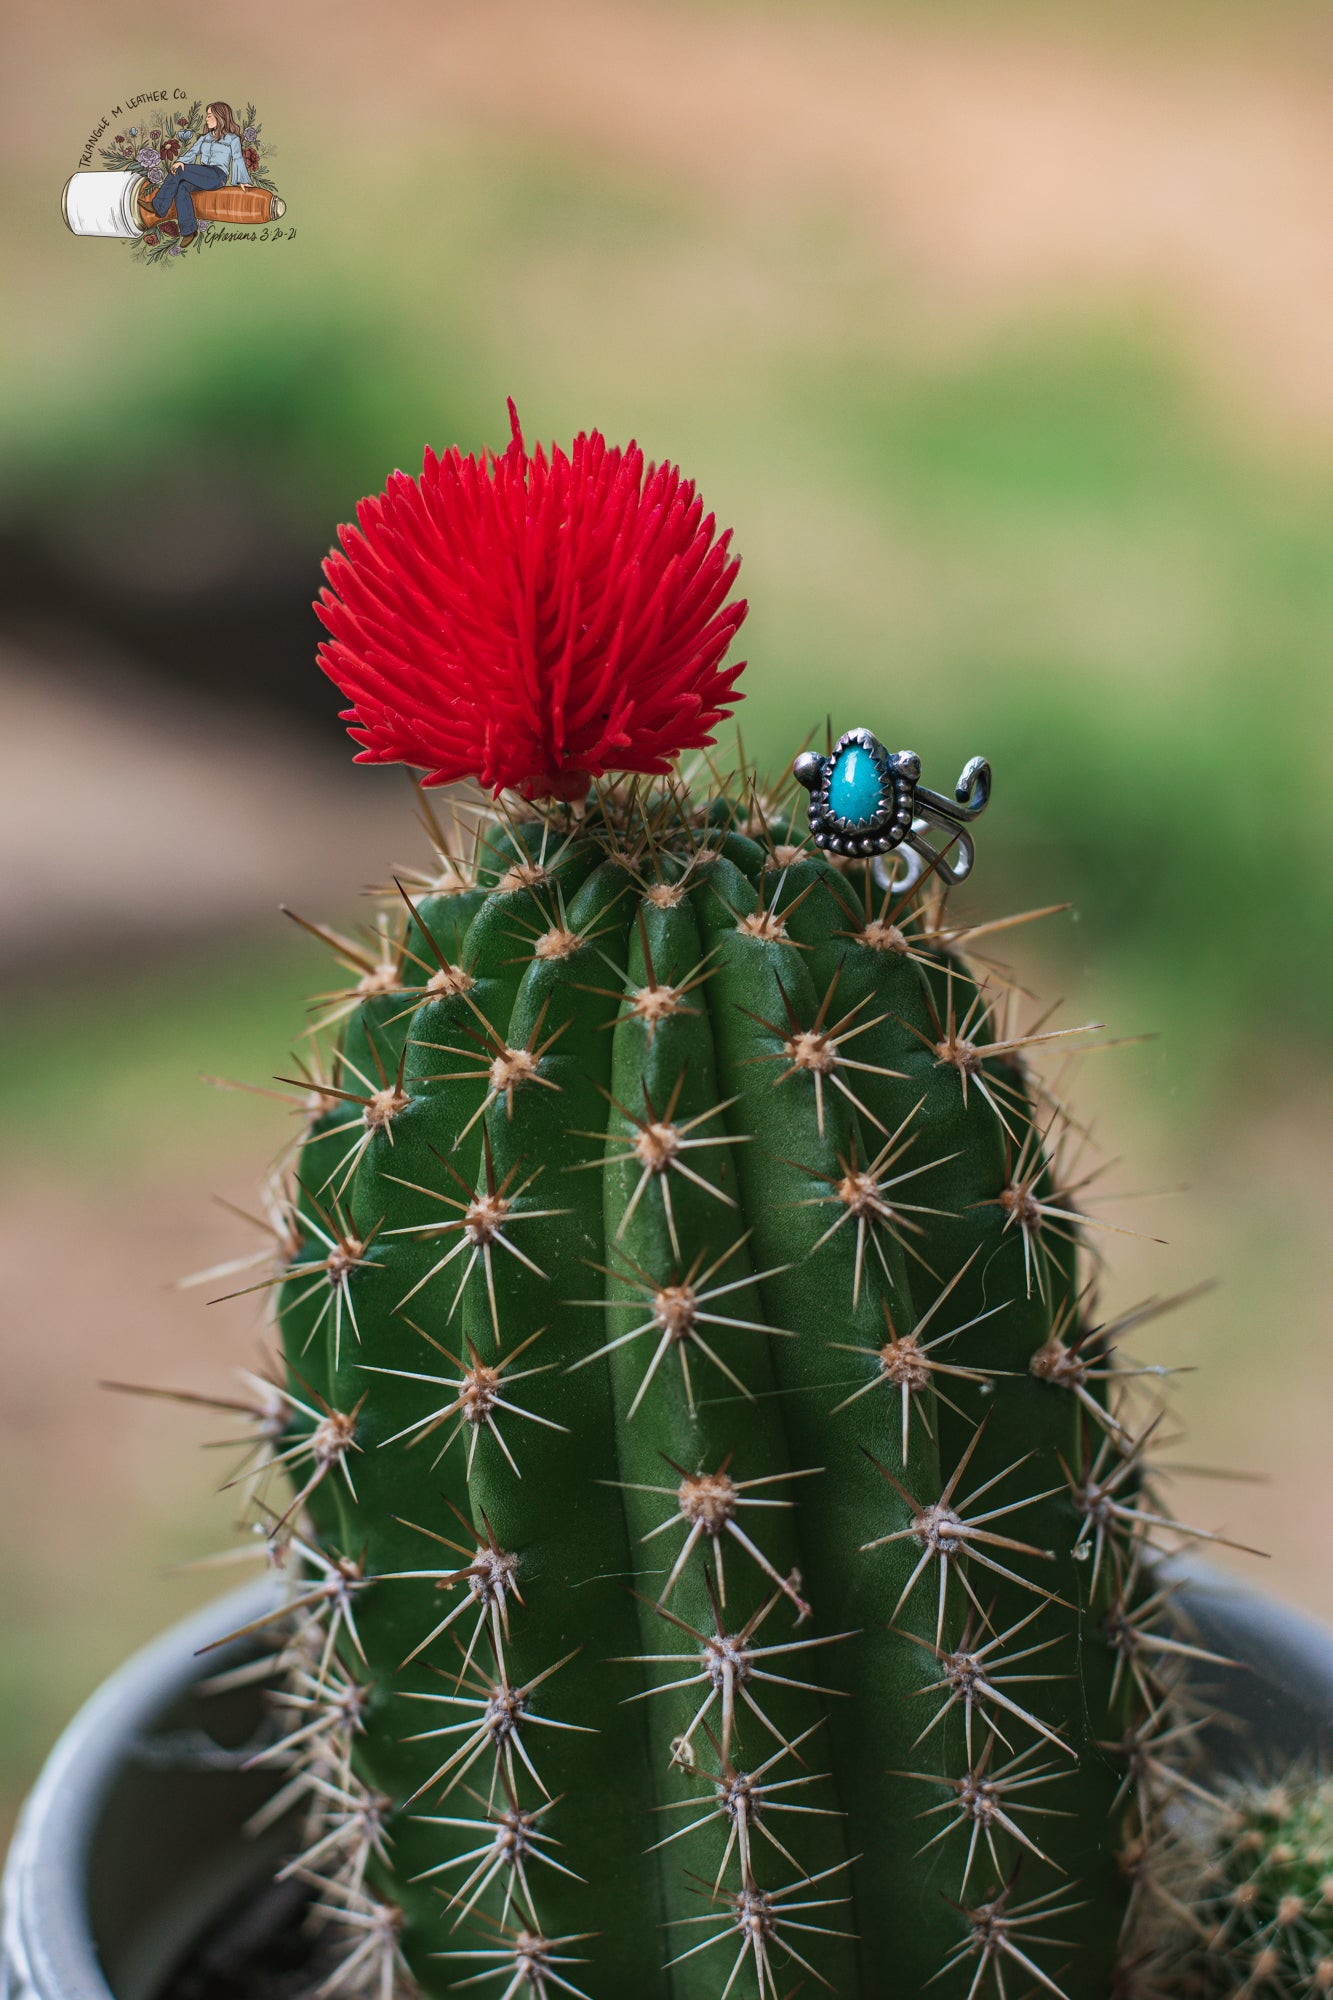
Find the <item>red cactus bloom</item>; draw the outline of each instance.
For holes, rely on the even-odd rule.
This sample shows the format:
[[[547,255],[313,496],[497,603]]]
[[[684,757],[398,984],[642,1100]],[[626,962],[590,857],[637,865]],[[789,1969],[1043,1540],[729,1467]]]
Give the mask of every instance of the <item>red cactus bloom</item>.
[[[320,666],[353,704],[341,713],[365,763],[401,762],[423,769],[427,786],[473,777],[493,791],[578,800],[608,770],[662,774],[680,751],[714,743],[709,732],[743,698],[732,689],[745,664],[720,665],[748,607],[728,597],[740,564],[675,465],[648,466],[636,444],[612,448],[596,430],[576,437],[569,451],[527,452],[511,401],[512,441],[501,456],[426,452],[419,482],[396,470],[382,494],[364,498],[322,567],[328,582],[314,608],[332,637],[319,645]]]
[[[174,218],[168,218],[160,224],[161,231],[166,237],[177,237],[180,233],[179,224]]]

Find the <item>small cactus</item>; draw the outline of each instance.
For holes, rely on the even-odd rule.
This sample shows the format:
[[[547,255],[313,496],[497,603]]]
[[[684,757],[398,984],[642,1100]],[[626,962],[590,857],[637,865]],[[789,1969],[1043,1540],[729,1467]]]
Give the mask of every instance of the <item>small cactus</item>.
[[[1211,1797],[1197,1792],[1179,1832],[1175,1894],[1164,1952],[1177,1968],[1171,1992],[1204,2000],[1229,2000],[1235,1995],[1271,1996],[1271,2000],[1312,2000],[1333,1993],[1333,1783],[1312,1766],[1301,1764],[1273,1782],[1236,1778],[1220,1781]]]
[[[288,1083],[309,1114],[269,1199],[280,1367],[239,1399],[258,1448],[246,1474],[272,1557],[291,1579],[275,1811],[303,1799],[310,1833],[292,1867],[347,1930],[333,1993],[489,1991],[510,2000],[776,2000],[801,1985],[865,1999],[1031,1992],[1104,2000],[1134,1949],[1122,1936],[1190,1735],[1176,1692],[1195,1647],[1173,1626],[1152,1557],[1187,1532],[1155,1495],[1145,1454],[1155,1423],[1121,1339],[1171,1301],[1099,1321],[1078,1127],[1026,1063],[1030,1052],[1081,1044],[1087,1031],[1020,1024],[1023,994],[984,954],[1005,924],[959,925],[933,872],[904,892],[878,887],[866,860],[813,846],[791,781],[719,780],[704,752],[738,697],[722,660],[743,617],[726,542],[680,475],[582,436],[569,453],[527,454],[518,427],[499,458],[428,457],[420,483],[396,473],[326,564],[324,669],[344,691],[362,756],[489,788],[445,829],[422,796],[435,854],[423,875],[395,880],[366,938],[315,929],[347,974]]]

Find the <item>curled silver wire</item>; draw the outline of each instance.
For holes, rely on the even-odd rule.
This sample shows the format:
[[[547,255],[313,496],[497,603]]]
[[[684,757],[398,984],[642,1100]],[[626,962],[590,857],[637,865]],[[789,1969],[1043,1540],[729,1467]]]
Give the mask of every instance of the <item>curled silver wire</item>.
[[[987,759],[974,757],[965,767],[957,783],[952,801],[919,784],[915,786],[913,802],[917,810],[910,829],[898,847],[871,859],[871,877],[880,888],[906,894],[932,869],[947,887],[957,885],[969,876],[975,861],[975,842],[965,825],[979,817],[989,803],[992,773]],[[941,846],[933,846],[924,837],[936,827],[951,837]]]

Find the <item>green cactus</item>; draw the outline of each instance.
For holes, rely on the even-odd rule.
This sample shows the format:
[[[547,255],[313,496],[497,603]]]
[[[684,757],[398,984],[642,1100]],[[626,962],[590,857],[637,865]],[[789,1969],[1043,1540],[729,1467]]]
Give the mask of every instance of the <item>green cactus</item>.
[[[929,890],[896,899],[872,889],[865,866],[821,855],[752,783],[737,797],[598,790],[580,812],[491,816],[469,858],[440,852],[440,880],[397,892],[401,921],[378,951],[343,950],[357,982],[330,1010],[338,1047],[327,1074],[295,1078],[316,1107],[295,1166],[291,1262],[279,1297],[290,1499],[265,1501],[277,1545],[309,1516],[291,1551],[321,1633],[290,1743],[316,1809],[309,1860],[356,1855],[351,1915],[430,1992],[489,1968],[533,1989],[694,1997],[776,1991],[788,1968],[855,1995],[921,1991],[938,1974],[1039,1979],[1073,1998],[1107,1992],[1130,1887],[1120,1857],[1144,1810],[1129,1745],[1136,1722],[1159,1705],[1154,1602],[1136,1581],[1144,1523],[1137,1449],[1106,1401],[1115,1329],[1087,1330],[1066,1183],[1044,1138],[1052,1120],[1007,1033]]]
[[[1333,1992],[1333,1783],[1310,1764],[1299,1764],[1274,1781],[1235,1777],[1220,1782],[1211,1794],[1198,1789],[1177,1833],[1173,1893],[1165,1911],[1160,1956],[1171,1966],[1170,1993],[1202,2000],[1230,2000],[1230,1995],[1269,1995],[1274,2000],[1303,2000]]]
[[[693,791],[655,734],[616,782],[554,722],[526,763],[496,764],[518,708],[462,761],[508,801],[459,805],[424,877],[396,882],[369,942],[320,931],[352,982],[322,1004],[324,1063],[290,1077],[310,1116],[274,1220],[282,1373],[253,1395],[262,1453],[249,1475],[271,1547],[292,1578],[286,1727],[266,1755],[310,1816],[302,1872],[349,1932],[333,1990],[582,1994],[593,2000],[773,2000],[803,1984],[859,1998],[1040,1990],[1082,2000],[1112,1991],[1130,1899],[1178,1781],[1176,1684],[1192,1648],[1172,1630],[1147,1560],[1172,1523],[1149,1490],[1134,1370],[1117,1360],[1119,1338],[1158,1307],[1097,1324],[1072,1122],[1027,1067],[1028,1051],[1082,1030],[1015,1029],[1017,991],[999,968],[962,954],[1005,925],[959,926],[932,871],[910,889],[878,886],[867,858],[814,845],[792,779],[764,788],[746,770]],[[445,490],[455,537],[535,533],[567,460],[525,457],[519,437],[501,461],[433,461],[359,514],[379,572],[330,559],[328,671],[354,694],[364,751],[457,776],[424,721],[406,751],[384,737],[422,696],[412,648],[430,643],[412,608],[428,590],[481,649],[482,564],[430,581],[422,500]],[[694,569],[659,564],[655,597],[626,565],[614,617],[584,611],[620,663],[642,641],[641,685],[679,668],[662,623],[714,616],[728,584],[692,496],[648,471],[652,536],[677,507]],[[621,476],[593,439],[573,462]],[[408,633],[404,667],[389,658],[397,607]],[[596,566],[571,529],[560,559]],[[417,537],[410,584],[389,572]],[[605,706],[588,727],[634,731]]]

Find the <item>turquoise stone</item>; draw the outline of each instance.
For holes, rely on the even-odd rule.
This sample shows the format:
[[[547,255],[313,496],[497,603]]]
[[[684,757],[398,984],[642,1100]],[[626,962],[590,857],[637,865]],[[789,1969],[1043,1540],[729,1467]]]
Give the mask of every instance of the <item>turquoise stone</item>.
[[[854,826],[867,824],[877,816],[881,808],[882,788],[880,772],[874,758],[863,746],[853,744],[839,753],[830,776],[828,802],[830,811],[846,824]]]

